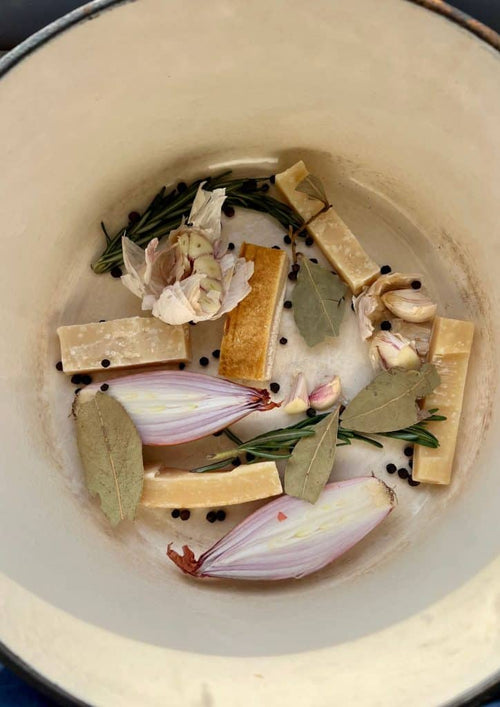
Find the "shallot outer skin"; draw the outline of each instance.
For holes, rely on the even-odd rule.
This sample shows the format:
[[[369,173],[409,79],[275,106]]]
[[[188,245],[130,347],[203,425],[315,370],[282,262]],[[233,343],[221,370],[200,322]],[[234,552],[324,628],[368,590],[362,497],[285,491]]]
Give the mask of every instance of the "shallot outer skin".
[[[353,479],[331,483],[324,488],[316,504],[311,504],[304,500],[284,495],[270,502],[253,513],[196,560],[193,551],[185,544],[182,556],[168,545],[167,555],[182,571],[196,577],[216,577],[229,579],[266,580],[271,581],[303,577],[317,571],[347,551],[374,529],[394,508],[396,501],[393,491],[380,480],[374,477],[360,477]]]
[[[267,390],[259,390],[207,375],[182,371],[163,370],[134,374],[107,380],[108,388],[107,393],[120,402],[132,419],[144,444],[162,446],[180,444],[207,436],[224,428],[256,410],[269,410],[280,405],[271,401]],[[100,382],[88,386],[79,393],[81,401],[93,396],[99,390]]]

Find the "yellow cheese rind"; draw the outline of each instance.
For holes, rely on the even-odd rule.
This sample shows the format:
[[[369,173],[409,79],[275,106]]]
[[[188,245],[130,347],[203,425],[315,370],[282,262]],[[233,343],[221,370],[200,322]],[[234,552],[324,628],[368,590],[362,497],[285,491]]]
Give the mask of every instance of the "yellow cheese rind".
[[[186,361],[191,359],[189,326],[185,325],[174,326],[168,325],[153,317],[132,317],[103,322],[59,327],[57,331],[60,340],[63,371],[68,374],[103,370],[102,360],[107,359],[110,363],[106,370]]]
[[[440,441],[439,449],[430,449],[416,444],[412,477],[418,482],[446,485],[450,483],[451,479],[464,395],[468,365],[473,337],[474,327],[473,322],[436,317],[430,343],[429,362],[435,364],[442,382],[423,402],[425,409],[437,408],[440,414],[446,417],[446,421],[429,423],[427,427]]]
[[[252,290],[227,316],[220,348],[219,375],[244,384],[258,387],[264,385],[270,380],[284,295],[288,265],[288,259],[284,251],[267,248],[244,242],[239,255],[254,262],[254,272],[249,281]]]
[[[150,507],[175,508],[201,508],[233,505],[275,496],[282,493],[282,486],[275,462],[261,462],[256,464],[242,465],[228,472],[212,472],[198,473],[186,471],[165,471],[161,474],[161,467],[156,466],[146,469],[141,504]]]
[[[290,205],[301,217],[306,222],[308,221],[322,210],[324,206],[323,202],[299,191],[296,191],[296,187],[310,174],[303,161],[299,161],[291,167],[275,176],[275,184],[280,192]]]
[[[359,294],[362,288],[372,283],[380,274],[380,266],[370,258],[352,232],[336,212],[332,208],[320,214],[311,221],[307,228],[322,252],[354,294]]]
[[[276,175],[275,182],[279,190],[289,203],[307,224],[307,229],[327,259],[348,285],[354,294],[359,294],[364,287],[372,283],[380,274],[380,268],[367,254],[357,239],[337,213],[332,208],[320,213],[324,207],[324,203],[296,190],[297,185],[310,173],[302,160],[283,172]]]

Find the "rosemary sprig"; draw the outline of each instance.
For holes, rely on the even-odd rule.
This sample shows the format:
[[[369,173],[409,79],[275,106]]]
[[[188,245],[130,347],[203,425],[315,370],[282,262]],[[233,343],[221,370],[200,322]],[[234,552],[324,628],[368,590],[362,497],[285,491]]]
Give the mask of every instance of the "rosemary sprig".
[[[250,455],[250,463],[262,459],[277,460],[286,459],[290,457],[297,442],[302,438],[314,435],[314,426],[323,420],[329,413],[324,413],[311,418],[306,418],[295,424],[264,433],[244,442],[229,429],[224,430],[225,434],[236,444],[236,448],[218,453],[210,456],[211,462],[206,465],[195,468],[193,472],[202,472],[225,468],[231,460],[245,453]],[[376,437],[388,437],[406,441],[432,448],[439,448],[439,442],[436,436],[426,429],[426,423],[433,421],[444,421],[445,417],[436,414],[437,410],[430,410],[428,417],[412,426],[396,431],[381,433],[376,433]],[[381,449],[384,445],[372,435],[367,435],[353,430],[345,429],[340,423],[337,435],[337,446],[351,445],[353,441],[362,441]]]
[[[122,236],[126,236],[144,249],[154,237],[160,239],[181,224],[183,218],[187,218],[199,185],[205,180],[205,189],[225,188],[227,197],[223,207],[241,207],[266,213],[273,217],[287,230],[291,225],[294,229],[300,228],[302,221],[289,206],[268,194],[270,178],[246,179],[229,179],[231,172],[228,171],[217,176],[196,180],[189,185],[181,184],[169,191],[163,186],[139,218],[118,230],[114,236],[110,236],[104,224],[101,225],[106,241],[106,246],[102,254],[91,266],[95,273],[103,273],[123,264],[121,240]]]

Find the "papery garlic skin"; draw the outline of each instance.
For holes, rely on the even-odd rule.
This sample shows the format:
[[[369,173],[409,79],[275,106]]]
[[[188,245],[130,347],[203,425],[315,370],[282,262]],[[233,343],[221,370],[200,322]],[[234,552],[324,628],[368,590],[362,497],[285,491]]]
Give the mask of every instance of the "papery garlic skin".
[[[372,339],[369,350],[370,361],[375,369],[379,369],[388,370],[392,368],[403,368],[409,370],[421,368],[421,361],[411,341],[399,334],[394,334],[388,331],[379,331]]]
[[[416,290],[408,288],[391,291],[382,296],[382,300],[386,308],[394,315],[408,322],[417,323],[428,321],[434,318],[437,310],[437,305],[431,301],[429,297],[421,290]]]
[[[125,272],[121,282],[134,294],[142,299],[142,308],[168,324],[177,325],[192,321],[196,322],[216,319],[234,308],[250,291],[249,279],[253,273],[253,263],[227,252],[227,240],[221,235],[221,210],[225,197],[225,189],[217,189],[212,192],[204,191],[201,183],[194,200],[188,221],[173,231],[160,242],[155,237],[144,250],[125,236],[121,239]]]
[[[409,322],[397,318],[392,320],[392,332],[400,334],[411,342],[418,354],[421,360],[425,360],[429,351],[430,339],[432,327],[430,322],[418,324]]]
[[[317,411],[323,411],[328,409],[340,402],[342,391],[340,376],[335,375],[331,380],[315,388],[311,393],[309,397],[310,406]]]
[[[183,546],[183,556],[168,546],[167,555],[183,572],[199,577],[214,577],[251,580],[277,580],[303,577],[320,569],[347,551],[378,525],[392,510],[396,504],[394,492],[376,477],[361,477],[326,485],[315,505],[297,498],[284,495],[260,508],[232,530],[197,560],[188,546]]]
[[[413,281],[421,279],[421,276],[417,274],[405,274],[396,272],[381,276],[358,296],[352,299],[355,312],[358,318],[358,324],[361,336],[365,340],[369,339],[373,334],[376,324],[383,318],[386,311],[384,303],[381,296],[388,291],[409,287]]]
[[[289,395],[283,403],[283,410],[289,414],[296,414],[304,412],[309,408],[309,398],[307,388],[307,384],[304,375],[300,372],[295,377],[293,381]]]

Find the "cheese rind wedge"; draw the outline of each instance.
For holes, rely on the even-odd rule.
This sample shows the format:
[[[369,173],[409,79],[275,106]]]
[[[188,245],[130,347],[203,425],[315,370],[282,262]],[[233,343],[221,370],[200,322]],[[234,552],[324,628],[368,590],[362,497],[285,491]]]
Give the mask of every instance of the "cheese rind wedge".
[[[60,340],[63,371],[68,374],[103,370],[102,360],[110,361],[105,370],[142,366],[150,364],[162,364],[191,360],[189,327],[185,325],[174,326],[168,325],[153,317],[132,317],[103,322],[59,327],[57,331]]]
[[[325,256],[341,277],[347,283],[354,294],[359,294],[363,287],[372,283],[380,275],[380,268],[367,254],[357,239],[337,213],[331,207],[326,211],[321,212],[325,206],[322,202],[296,190],[297,185],[310,173],[304,163],[300,161],[283,172],[276,175],[275,182],[279,190],[289,203],[297,212],[307,225],[307,229]]]
[[[473,322],[436,317],[432,333],[428,360],[436,366],[442,382],[422,403],[426,409],[438,408],[438,413],[447,417],[446,421],[430,423],[426,426],[439,440],[440,446],[436,449],[415,445],[412,479],[420,482],[445,485],[450,483],[452,475],[453,465],[461,415],[467,372],[473,337],[474,327]]]
[[[288,259],[284,251],[267,248],[244,242],[239,255],[254,262],[254,272],[250,280],[251,292],[227,315],[220,350],[220,359],[218,372],[220,376],[256,387],[264,385],[270,381],[280,321],[288,267]]]
[[[156,465],[146,469],[141,504],[150,507],[175,508],[201,508],[233,505],[275,496],[282,493],[282,486],[275,462],[261,462],[247,465],[242,465],[228,472],[208,472],[202,473],[174,470],[162,470],[161,466]]]
[[[301,217],[306,222],[318,214],[324,207],[323,202],[295,189],[296,187],[310,174],[303,161],[299,161],[291,167],[283,172],[276,174],[275,179],[275,183],[278,189],[290,205]]]

